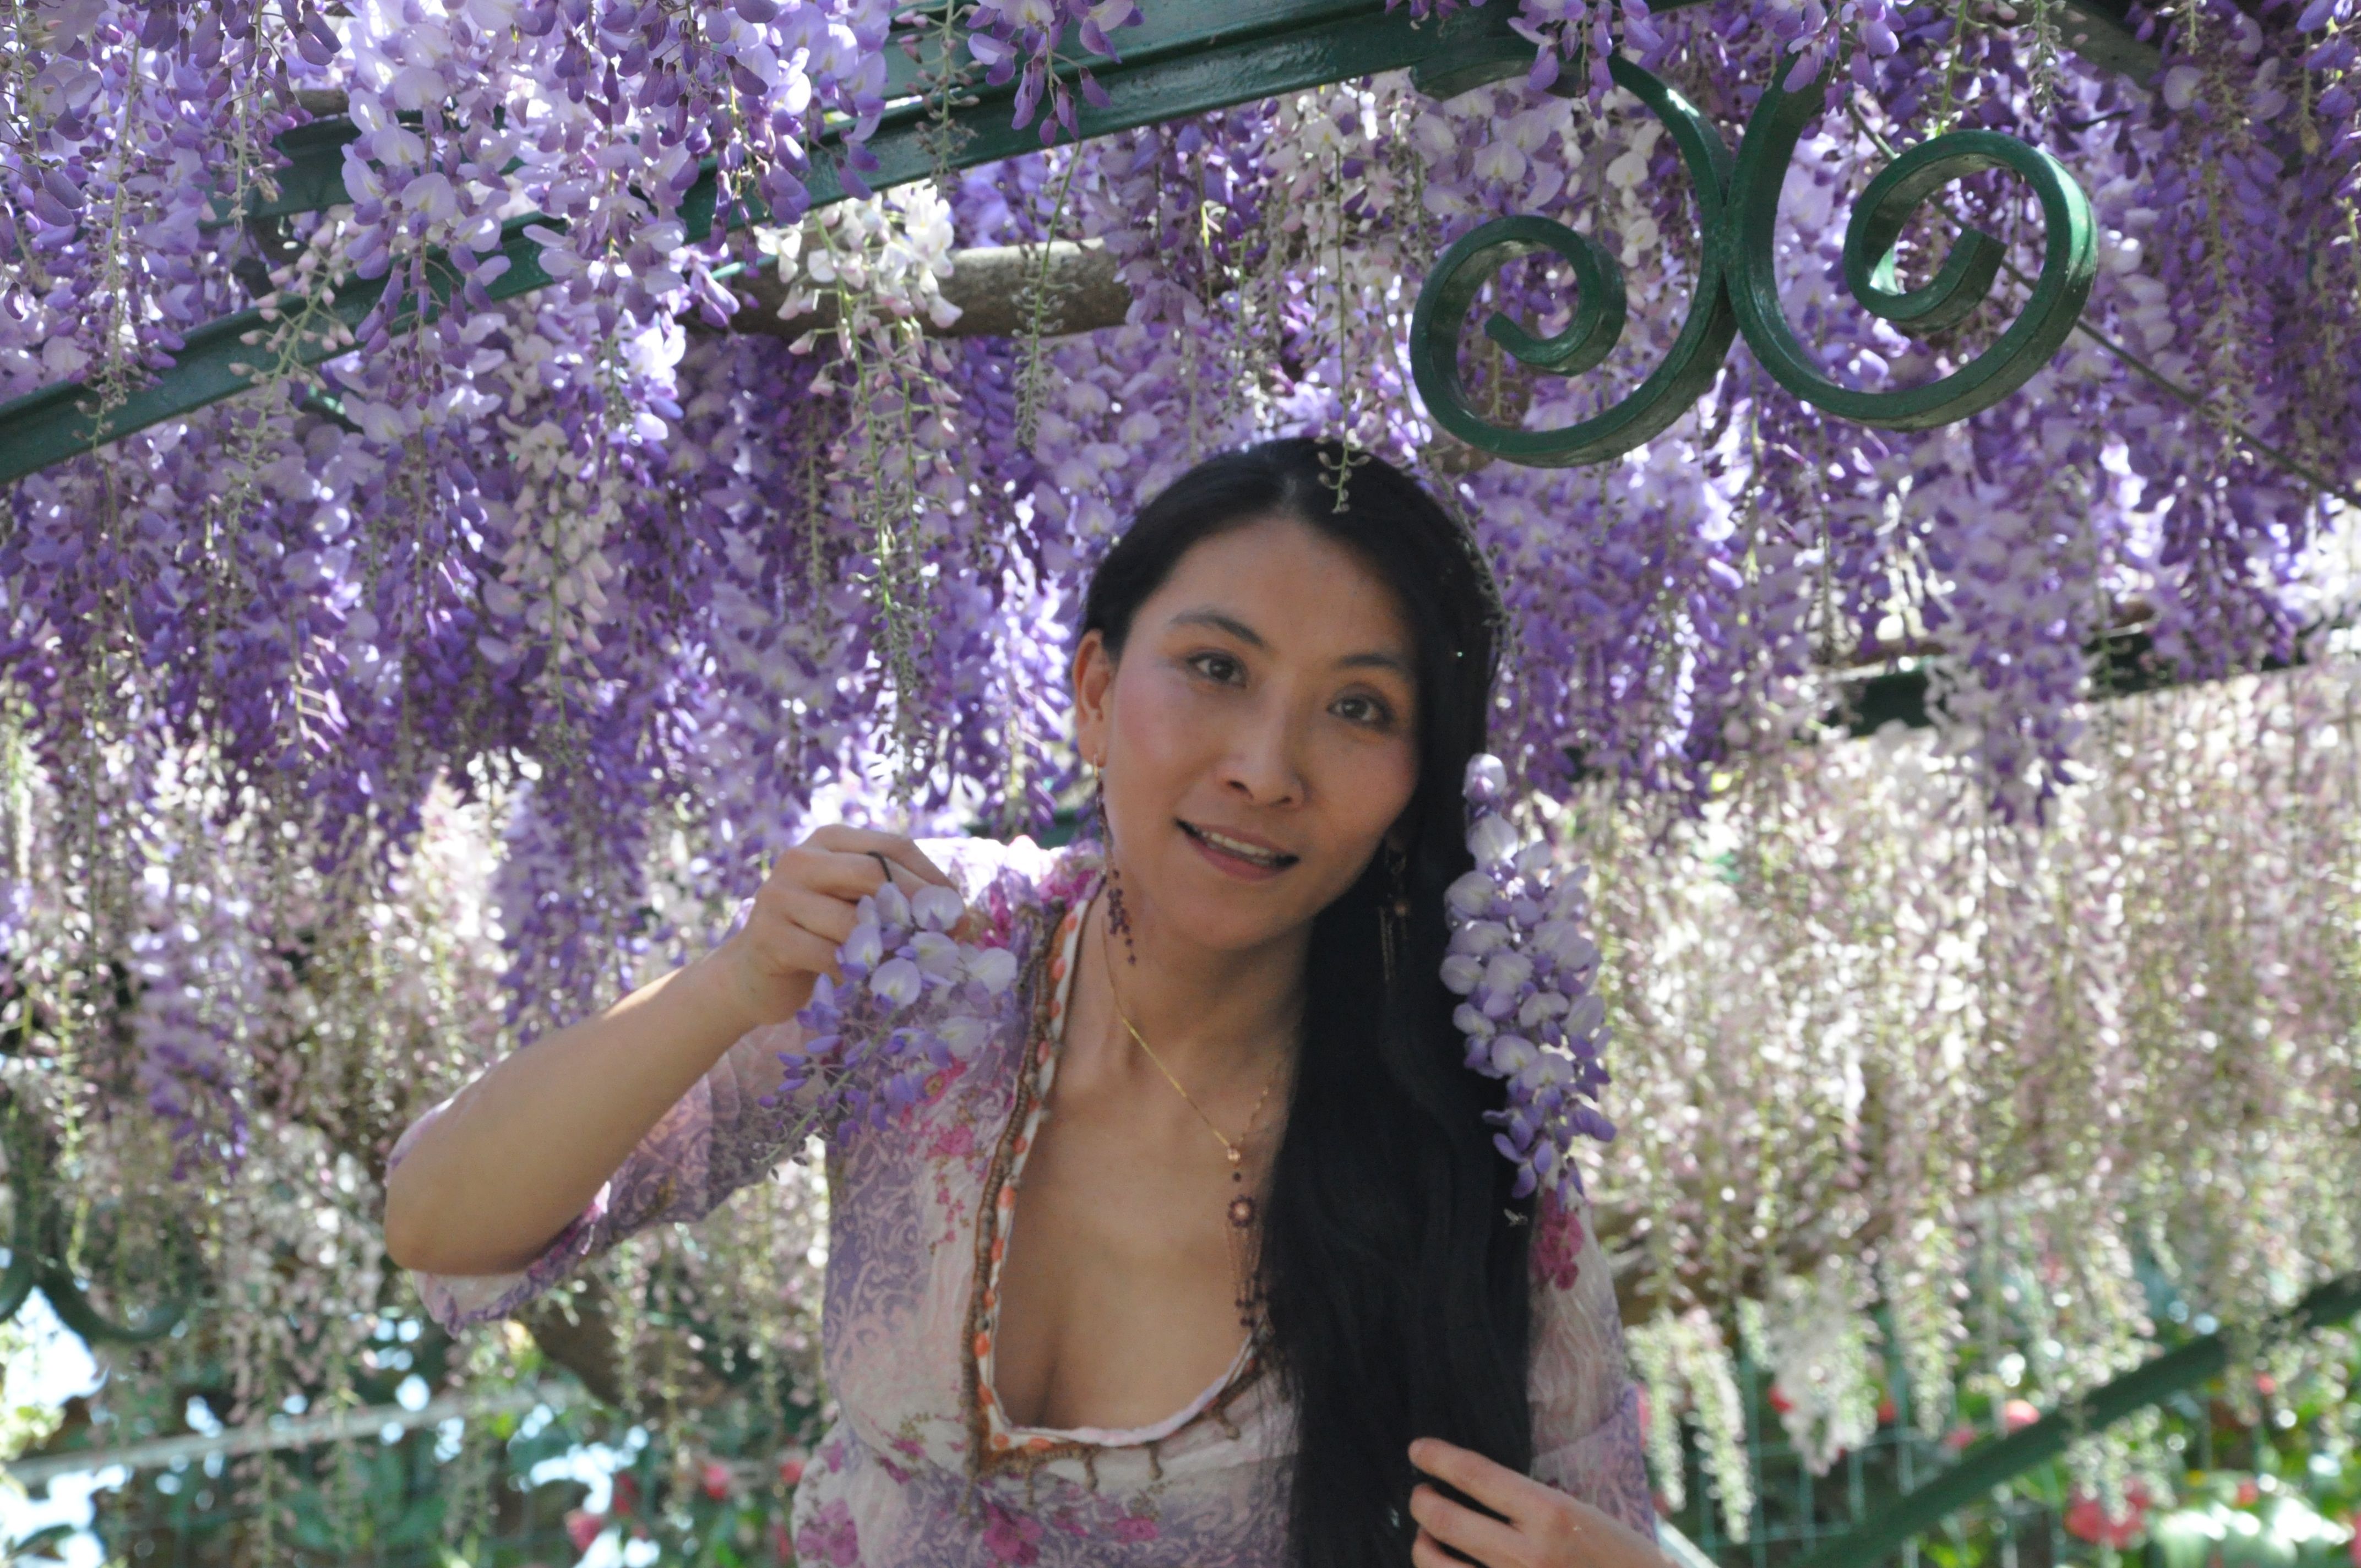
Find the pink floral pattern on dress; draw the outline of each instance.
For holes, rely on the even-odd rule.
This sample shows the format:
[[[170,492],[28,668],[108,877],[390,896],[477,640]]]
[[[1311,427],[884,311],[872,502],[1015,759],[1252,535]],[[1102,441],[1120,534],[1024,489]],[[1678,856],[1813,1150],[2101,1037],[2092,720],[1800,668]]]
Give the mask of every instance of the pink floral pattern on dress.
[[[1543,1189],[1537,1201],[1534,1235],[1532,1239],[1529,1266],[1536,1282],[1557,1291],[1571,1291],[1579,1278],[1579,1256],[1587,1236],[1580,1214],[1565,1207],[1551,1189]]]
[[[1028,1565],[1039,1563],[1043,1526],[1038,1519],[1012,1513],[997,1502],[986,1502],[983,1543],[994,1563]]]
[[[847,1502],[840,1498],[828,1503],[793,1537],[798,1562],[807,1566],[824,1564],[831,1568],[856,1568],[860,1562],[858,1530]]]
[[[1061,935],[1066,915],[1095,890],[1100,871],[1093,845],[1050,851],[1025,839],[928,839],[922,846],[1016,959],[1028,988],[1005,1028],[881,1134],[855,1126],[829,1135],[826,1146],[832,1203],[822,1331],[825,1376],[840,1414],[798,1486],[789,1535],[802,1562],[834,1568],[1278,1568],[1283,1551],[1291,1420],[1273,1378],[1247,1379],[1245,1353],[1224,1380],[1163,1421],[1130,1431],[1055,1431],[996,1424],[1012,1445],[994,1464],[974,1452],[976,1349],[970,1332],[977,1282],[976,1240],[999,1201],[992,1168],[1028,1072],[1044,1083],[1054,1068],[1056,1031],[1031,1037],[1036,1010],[1049,1015],[1071,954],[1036,951]],[[803,1148],[807,1106],[758,1104],[774,1054],[796,1038],[789,1023],[750,1033],[659,1122],[588,1208],[523,1271],[487,1279],[418,1277],[420,1292],[437,1320],[452,1329],[504,1316],[634,1230],[697,1219]],[[1535,1220],[1530,1397],[1536,1476],[1649,1533],[1654,1519],[1642,1459],[1637,1394],[1626,1372],[1609,1271],[1581,1213],[1544,1205]]]

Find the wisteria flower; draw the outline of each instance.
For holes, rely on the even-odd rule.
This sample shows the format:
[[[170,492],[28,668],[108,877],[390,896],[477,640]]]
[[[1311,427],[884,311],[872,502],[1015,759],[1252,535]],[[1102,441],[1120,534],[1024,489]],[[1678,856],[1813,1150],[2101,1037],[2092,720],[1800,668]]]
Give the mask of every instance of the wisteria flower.
[[[769,1106],[789,1098],[812,1106],[818,1124],[883,1126],[894,1116],[939,1088],[936,1076],[961,1068],[994,1032],[1004,1005],[1011,1002],[1017,967],[1015,954],[1004,946],[963,944],[953,934],[965,910],[957,893],[933,884],[908,895],[889,883],[858,902],[854,927],[838,950],[841,981],[824,974],[818,979],[810,1003],[796,1015],[805,1036],[799,1047],[778,1053],[785,1070],[779,1093],[764,1100]]]
[[[1507,774],[1499,758],[1483,753],[1470,760],[1463,784],[1471,817],[1467,844],[1478,865],[1445,891],[1449,947],[1440,972],[1448,990],[1467,999],[1455,1010],[1455,1020],[1468,1038],[1466,1066],[1508,1084],[1508,1104],[1487,1117],[1499,1127],[1494,1146],[1518,1169],[1517,1197],[1548,1187],[1567,1206],[1581,1196],[1581,1178],[1571,1153],[1576,1137],[1611,1140],[1615,1129],[1597,1107],[1598,1092],[1609,1081],[1599,1057],[1607,1039],[1603,1003],[1590,987],[1599,959],[1597,948],[1579,928],[1587,909],[1585,867],[1558,873],[1547,842],[1524,843],[1499,809],[1506,804]]]

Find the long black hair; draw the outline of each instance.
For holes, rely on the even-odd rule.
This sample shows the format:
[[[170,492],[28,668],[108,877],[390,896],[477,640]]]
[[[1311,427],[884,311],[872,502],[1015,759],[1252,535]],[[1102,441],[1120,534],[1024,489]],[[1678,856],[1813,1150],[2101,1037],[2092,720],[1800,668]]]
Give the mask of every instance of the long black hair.
[[[1418,785],[1405,814],[1409,917],[1391,994],[1383,986],[1378,916],[1386,890],[1382,854],[1313,923],[1307,960],[1302,1049],[1265,1212],[1260,1265],[1275,1367],[1295,1408],[1298,1441],[1290,1475],[1288,1560],[1296,1568],[1393,1568],[1409,1561],[1410,1442],[1437,1436],[1523,1472],[1532,1458],[1527,1393],[1529,1200],[1511,1199],[1512,1170],[1495,1150],[1483,1113],[1501,1108],[1501,1086],[1466,1069],[1453,996],[1440,981],[1445,887],[1470,869],[1461,784],[1467,759],[1484,748],[1501,620],[1499,591],[1470,533],[1411,478],[1377,458],[1354,454],[1339,511],[1333,474],[1346,455],[1335,443],[1290,438],[1217,456],[1185,473],[1148,505],[1094,572],[1078,636],[1096,629],[1118,662],[1135,614],[1197,543],[1273,516],[1296,520],[1352,548],[1397,595],[1414,638],[1420,723]]]

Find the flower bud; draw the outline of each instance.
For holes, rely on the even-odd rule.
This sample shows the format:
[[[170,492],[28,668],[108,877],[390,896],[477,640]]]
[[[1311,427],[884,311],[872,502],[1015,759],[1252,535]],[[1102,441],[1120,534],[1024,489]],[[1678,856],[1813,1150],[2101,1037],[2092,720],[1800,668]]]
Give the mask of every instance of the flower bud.
[[[966,907],[957,893],[949,888],[929,883],[917,892],[910,900],[915,922],[920,928],[934,932],[950,932],[964,913]]]
[[[1506,1078],[1513,1076],[1539,1056],[1538,1050],[1529,1039],[1511,1034],[1497,1036],[1490,1043],[1488,1059],[1496,1076]]]
[[[921,930],[912,938],[912,959],[925,974],[948,980],[955,977],[961,970],[961,959],[959,946],[953,939],[938,930]]]
[[[1562,972],[1574,973],[1586,970],[1598,958],[1597,948],[1574,921],[1563,919],[1543,921],[1532,932],[1532,948],[1549,959]]]
[[[1517,1021],[1519,1028],[1530,1030],[1567,1012],[1571,1005],[1565,997],[1554,992],[1542,991],[1526,999],[1518,1011]]]
[[[992,995],[996,996],[1007,991],[1016,979],[1017,967],[1015,954],[1005,948],[966,948],[964,959],[967,973]]]
[[[840,962],[848,969],[857,967],[864,971],[874,969],[883,958],[884,951],[883,935],[877,925],[864,921],[855,927],[839,951]]]
[[[1455,880],[1445,891],[1446,905],[1453,913],[1471,919],[1488,913],[1497,890],[1490,877],[1481,871],[1470,871]]]
[[[990,1021],[972,1014],[959,1014],[946,1020],[941,1026],[940,1039],[953,1058],[961,1061],[969,1060],[991,1036],[993,1026]]]
[[[1507,947],[1511,939],[1507,925],[1489,921],[1474,921],[1461,926],[1453,933],[1448,948],[1450,952],[1479,957]]]
[[[1478,753],[1470,758],[1463,776],[1463,794],[1470,804],[1480,808],[1497,805],[1507,794],[1507,778],[1505,767],[1499,758],[1488,753]]]
[[[1511,860],[1519,846],[1515,828],[1504,817],[1487,812],[1472,825],[1467,835],[1467,847],[1480,868],[1499,865]]]
[[[915,1002],[923,992],[923,975],[917,965],[906,959],[895,958],[882,963],[870,978],[869,989],[890,1011],[898,1010]]]

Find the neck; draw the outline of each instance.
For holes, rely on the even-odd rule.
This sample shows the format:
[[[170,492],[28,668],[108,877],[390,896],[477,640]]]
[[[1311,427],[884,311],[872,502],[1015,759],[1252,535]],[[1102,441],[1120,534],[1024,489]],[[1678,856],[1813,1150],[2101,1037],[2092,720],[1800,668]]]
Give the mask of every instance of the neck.
[[[1303,1003],[1303,970],[1310,933],[1308,925],[1256,948],[1243,950],[1210,948],[1191,939],[1126,883],[1124,901],[1130,939],[1109,927],[1110,903],[1104,886],[1093,903],[1084,940],[1099,946],[1099,961],[1077,967],[1104,986],[1112,974],[1111,1003],[1145,1039],[1162,1066],[1192,1088],[1265,1079],[1294,1054]]]

